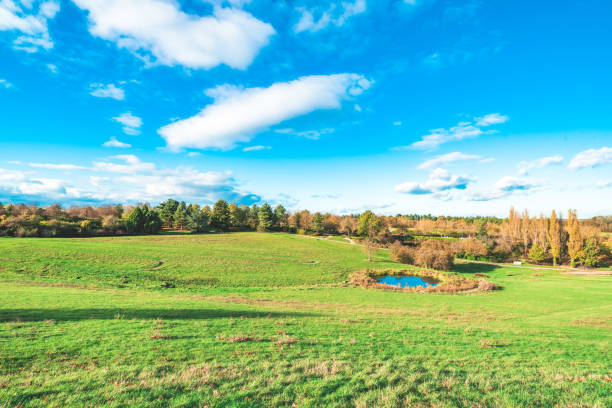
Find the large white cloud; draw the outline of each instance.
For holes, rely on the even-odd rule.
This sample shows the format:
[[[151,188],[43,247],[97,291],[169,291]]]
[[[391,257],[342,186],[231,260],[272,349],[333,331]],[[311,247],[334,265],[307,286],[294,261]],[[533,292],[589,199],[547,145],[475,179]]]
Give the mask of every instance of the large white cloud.
[[[208,205],[219,199],[223,199],[249,205],[262,200],[259,196],[242,190],[230,171],[202,171],[188,167],[168,168],[159,168],[153,163],[143,162],[139,157],[132,155],[118,155],[94,162],[90,168],[71,164],[28,163],[30,167],[44,169],[45,175],[41,176],[35,171],[25,171],[0,169],[0,202],[34,202],[44,204],[59,202],[66,205],[89,203],[129,203],[146,202],[157,203],[168,198],[175,198]],[[79,171],[72,175],[70,181],[50,177],[47,173],[66,170]],[[26,165],[20,161],[13,164]]]
[[[456,189],[465,190],[471,179],[465,176],[454,175],[442,168],[437,168],[431,172],[427,181],[423,183],[413,182],[408,182],[398,185],[395,189],[396,192],[409,194],[420,195],[437,193],[449,190]]]
[[[18,35],[13,42],[14,48],[32,53],[42,49],[51,49],[54,45],[48,30],[48,20],[53,19],[60,8],[59,2],[55,0],[39,1],[23,1],[17,2],[13,0],[0,0],[0,31],[16,31]]]
[[[237,142],[245,142],[251,140],[255,132],[289,119],[321,109],[332,109],[339,108],[343,100],[359,94],[370,87],[371,82],[361,75],[348,73],[344,74],[309,76],[288,82],[274,84],[267,88],[255,88],[243,89],[232,86],[224,85],[207,91],[207,95],[213,98],[214,102],[206,107],[197,115],[162,127],[158,132],[166,141],[169,149],[174,150],[187,147],[204,149],[209,148],[227,149],[234,147]]]
[[[576,169],[588,167],[594,167],[605,164],[612,163],[612,147],[603,147],[599,149],[589,149],[581,152],[576,155],[570,162],[568,167],[571,169]]]
[[[261,48],[268,44],[270,37],[276,32],[272,26],[257,19],[247,12],[232,8],[215,7],[213,15],[203,17],[186,13],[180,10],[180,5],[175,0],[72,0],[81,8],[89,11],[90,31],[93,35],[115,42],[119,47],[128,49],[150,63],[157,63],[165,65],[180,65],[192,68],[211,68],[221,64],[240,69],[247,69]]]

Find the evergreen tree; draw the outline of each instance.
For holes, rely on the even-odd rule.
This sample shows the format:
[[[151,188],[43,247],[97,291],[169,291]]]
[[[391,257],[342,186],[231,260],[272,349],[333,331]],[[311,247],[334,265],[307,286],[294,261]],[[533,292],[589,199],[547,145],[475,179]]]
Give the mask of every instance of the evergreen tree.
[[[201,211],[198,206],[197,210],[193,209],[187,217],[187,224],[190,229],[199,232],[203,232],[207,230],[209,223],[209,217],[210,213],[206,211],[202,210]]]
[[[142,227],[144,223],[144,217],[142,211],[140,207],[135,207],[128,216],[125,221],[125,226],[127,233],[131,234],[138,233],[142,232]]]
[[[275,219],[275,227],[278,229],[282,230],[286,230],[288,225],[288,214],[286,210],[281,204],[277,205],[274,211]]]
[[[141,232],[150,234],[154,234],[158,233],[162,228],[163,223],[158,213],[150,208],[147,204],[142,209],[143,220],[143,224],[141,228]]]
[[[176,209],[176,210],[173,217],[174,223],[174,227],[183,230],[187,223],[187,214],[188,216],[187,207],[185,203],[186,202],[181,202]]]
[[[259,207],[255,204],[253,204],[250,209],[249,220],[248,220],[250,228],[253,230],[257,230],[258,228],[259,219],[258,217]]]
[[[230,214],[227,202],[223,200],[219,200],[214,204],[211,216],[211,226],[216,230],[221,231],[225,231],[229,230],[230,224]]]
[[[174,216],[179,205],[178,201],[171,199],[169,199],[164,202],[159,204],[158,209],[159,213],[164,225],[171,229],[174,225]]]
[[[318,234],[322,234],[324,229],[323,222],[324,219],[322,214],[318,212],[316,212],[313,217],[313,231]]]
[[[269,204],[265,203],[261,207],[258,212],[258,231],[270,231],[273,226],[273,213],[271,208]]]

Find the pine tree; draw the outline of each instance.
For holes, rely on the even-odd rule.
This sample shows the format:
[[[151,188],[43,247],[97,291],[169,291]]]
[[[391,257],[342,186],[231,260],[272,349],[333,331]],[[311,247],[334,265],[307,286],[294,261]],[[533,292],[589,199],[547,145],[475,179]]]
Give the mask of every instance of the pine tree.
[[[174,226],[182,230],[186,226],[187,222],[187,214],[188,216],[187,208],[185,202],[181,202],[178,206],[173,216]]]
[[[271,230],[273,225],[273,213],[271,208],[269,204],[265,203],[261,207],[258,212],[258,231],[262,231],[266,232]]]
[[[313,230],[316,234],[320,234],[323,233],[324,229],[323,222],[323,216],[320,212],[316,212],[313,217]]]
[[[281,204],[277,205],[274,211],[275,219],[275,227],[278,229],[282,230],[286,230],[288,226],[288,214],[286,210]]]
[[[211,226],[217,230],[221,231],[225,231],[229,230],[230,222],[230,217],[229,208],[227,202],[223,200],[219,200],[214,204],[211,216]]]

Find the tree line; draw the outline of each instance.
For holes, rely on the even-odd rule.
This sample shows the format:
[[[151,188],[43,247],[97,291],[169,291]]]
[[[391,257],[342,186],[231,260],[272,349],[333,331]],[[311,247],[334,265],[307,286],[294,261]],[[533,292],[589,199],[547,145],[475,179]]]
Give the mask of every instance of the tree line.
[[[60,237],[135,234],[155,234],[165,230],[187,230],[196,232],[255,231],[279,231],[303,234],[326,235],[341,234],[356,237],[368,248],[368,257],[372,256],[373,249],[379,246],[390,246],[396,241],[394,252],[401,252],[403,259],[416,259],[414,248],[427,248],[428,256],[437,251],[447,251],[455,257],[501,261],[521,259],[542,263],[596,266],[609,259],[609,245],[604,235],[612,223],[612,217],[596,217],[586,220],[579,220],[576,211],[570,210],[565,221],[554,211],[548,216],[530,217],[526,210],[519,214],[513,207],[506,219],[491,217],[447,217],[415,214],[388,216],[379,216],[370,211],[344,216],[305,210],[289,212],[281,205],[272,206],[268,204],[246,206],[219,200],[211,207],[169,199],[156,206],[145,204],[135,206],[107,205],[63,208],[57,204],[46,207],[21,204],[0,204],[0,236],[31,237]],[[442,254],[440,263],[447,263],[448,254]],[[431,239],[439,242],[423,244]]]

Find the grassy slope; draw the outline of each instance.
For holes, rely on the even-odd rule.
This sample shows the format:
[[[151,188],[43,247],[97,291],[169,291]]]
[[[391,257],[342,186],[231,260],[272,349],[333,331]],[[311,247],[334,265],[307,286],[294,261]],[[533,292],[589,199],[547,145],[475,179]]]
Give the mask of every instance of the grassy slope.
[[[349,272],[366,264],[358,247],[292,236],[248,233],[242,234],[68,240],[0,239],[0,406],[254,406],[320,406],[325,404],[337,406],[612,406],[611,318],[612,278],[562,275],[558,272],[472,264],[457,266],[460,273],[484,272],[505,289],[499,293],[446,295],[399,293],[326,285],[344,280]],[[375,266],[390,267],[384,251],[379,252]],[[178,284],[176,289],[160,289],[159,282],[169,280]],[[234,342],[226,340],[245,334],[252,341]],[[321,262],[315,266],[302,264],[313,259]],[[151,270],[162,259],[166,264]]]

